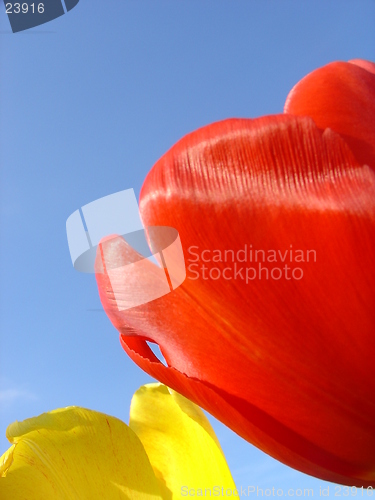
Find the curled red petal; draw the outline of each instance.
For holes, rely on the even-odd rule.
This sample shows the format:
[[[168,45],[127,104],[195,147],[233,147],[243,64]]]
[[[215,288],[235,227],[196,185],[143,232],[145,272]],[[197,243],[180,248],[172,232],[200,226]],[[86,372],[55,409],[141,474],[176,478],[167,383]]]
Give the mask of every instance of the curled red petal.
[[[331,128],[342,136],[350,147],[359,163],[369,165],[375,170],[375,67],[374,63],[357,59],[350,62],[337,62],[331,63],[310,73],[294,86],[286,100],[284,112],[300,116],[311,116],[319,128],[323,130],[327,128]]]
[[[214,415],[218,416],[223,423],[266,453],[294,468],[319,478],[334,482],[367,487],[374,483],[357,479],[352,463],[346,462],[318,447],[312,441],[302,438],[291,429],[282,425],[276,420],[266,414],[250,403],[240,398],[235,398],[224,391],[201,381],[193,379],[171,367],[165,367],[154,355],[144,339],[137,337],[129,337],[125,335],[120,335],[121,345],[132,360],[148,374],[182,394]],[[362,471],[357,470],[359,477]]]
[[[374,485],[375,457],[375,368],[373,364],[375,307],[375,271],[373,253],[375,234],[375,173],[369,168],[360,166],[340,136],[329,130],[321,132],[310,118],[281,115],[252,120],[229,120],[211,125],[186,136],[158,161],[147,177],[141,192],[141,214],[146,226],[169,226],[178,229],[189,273],[185,282],[170,294],[132,309],[119,311],[107,273],[96,275],[103,307],[121,334],[122,345],[135,362],[149,373],[202,406],[244,438],[290,466],[324,479],[359,486]],[[303,279],[267,279],[263,270],[263,278],[246,281],[244,272],[234,280],[234,262],[213,260],[214,251],[233,251],[238,266],[253,268],[259,263],[249,262],[250,244],[253,250],[279,251],[288,258],[288,251],[299,249],[305,257],[312,249],[311,261],[293,261],[303,274]],[[107,263],[120,262],[130,250],[119,240],[102,246],[100,256]],[[132,293],[127,266],[117,274],[116,287],[120,297]],[[148,350],[145,339],[159,344],[169,366],[164,368]],[[206,279],[200,274],[197,280],[190,265],[207,266]],[[270,275],[275,265],[271,260],[261,263]],[[242,263],[239,253],[247,245],[248,261]],[[230,267],[232,279],[225,278],[225,270]]]

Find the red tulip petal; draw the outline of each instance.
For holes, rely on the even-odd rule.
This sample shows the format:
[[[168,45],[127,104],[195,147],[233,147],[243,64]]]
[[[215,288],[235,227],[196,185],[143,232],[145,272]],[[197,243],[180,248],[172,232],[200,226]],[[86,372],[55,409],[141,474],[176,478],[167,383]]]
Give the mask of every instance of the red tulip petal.
[[[375,74],[375,63],[368,61],[360,59],[352,59],[354,60],[350,60],[349,63],[354,64],[370,72],[371,73]]]
[[[341,135],[350,147],[359,163],[369,165],[375,170],[375,65],[371,62],[359,60],[354,60],[349,63],[341,62],[331,63],[310,73],[294,86],[287,98],[284,111],[291,114],[302,116],[309,116],[313,118],[319,128],[323,130],[329,127]]]
[[[375,424],[374,309],[375,269],[373,255],[375,220],[375,174],[367,167],[360,167],[339,135],[329,130],[321,133],[310,118],[282,115],[252,120],[229,120],[206,127],[185,137],[158,161],[147,177],[141,192],[141,214],[146,226],[170,226],[179,230],[189,275],[180,287],[164,297],[126,311],[119,311],[107,273],[97,274],[101,301],[112,322],[122,335],[122,345],[135,362],[149,373],[205,408],[235,431],[273,456],[295,468],[328,480],[366,486],[375,482]],[[291,247],[305,254],[305,262],[294,261],[290,264],[303,270],[303,279],[266,279],[264,269],[262,278],[246,282],[244,275],[228,280],[222,274],[228,266],[233,278],[234,262],[214,262],[212,250],[239,252],[246,245],[256,250],[290,252]],[[130,249],[118,238],[101,245],[101,258],[108,267],[125,261]],[[115,285],[118,299],[133,293],[134,276],[130,278],[129,267],[118,268]],[[198,266],[207,265],[206,276],[214,269],[213,279],[195,278],[191,268],[192,246],[200,247]],[[158,363],[146,346],[145,339],[158,343],[167,361],[168,368]],[[316,250],[316,261],[306,261],[307,250]],[[270,273],[275,264],[267,261],[261,264]],[[255,267],[254,262],[241,263],[238,258],[237,266]],[[152,274],[147,270],[150,287],[154,286]],[[210,254],[212,262],[204,262]]]
[[[166,368],[154,355],[144,339],[125,335],[119,335],[122,346],[132,360],[141,368],[151,376],[182,394],[214,415],[218,416],[223,423],[234,430],[241,436],[265,452],[282,462],[296,469],[328,481],[366,487],[372,485],[373,481],[359,480],[355,477],[352,464],[341,460],[322,449],[309,440],[303,438],[291,429],[283,425],[250,403],[232,396],[213,386],[187,376],[171,367]],[[357,470],[359,478],[362,471]]]

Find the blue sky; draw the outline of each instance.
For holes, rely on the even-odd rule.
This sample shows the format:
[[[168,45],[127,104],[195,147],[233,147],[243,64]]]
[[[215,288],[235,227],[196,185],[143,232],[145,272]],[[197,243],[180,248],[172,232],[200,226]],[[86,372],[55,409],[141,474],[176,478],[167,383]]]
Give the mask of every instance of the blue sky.
[[[1,84],[0,100],[1,224],[0,452],[9,448],[4,432],[8,424],[58,407],[77,405],[99,410],[127,421],[131,396],[138,387],[152,380],[128,359],[120,346],[117,333],[101,309],[94,276],[77,273],[72,266],[66,239],[65,224],[67,217],[79,207],[106,195],[132,187],[138,195],[144,178],[157,159],[185,134],[203,125],[229,117],[251,117],[282,112],[284,102],[290,88],[308,72],[331,61],[358,58],[375,60],[375,1],[318,0],[307,2],[291,1],[169,0],[115,1],[81,0],[71,12],[47,24],[25,32],[12,35],[4,7],[0,8],[0,54]],[[319,487],[329,485],[285,467],[245,442],[212,418],[237,485],[265,488],[314,488],[314,496],[319,496]],[[331,484],[330,497],[335,491]]]

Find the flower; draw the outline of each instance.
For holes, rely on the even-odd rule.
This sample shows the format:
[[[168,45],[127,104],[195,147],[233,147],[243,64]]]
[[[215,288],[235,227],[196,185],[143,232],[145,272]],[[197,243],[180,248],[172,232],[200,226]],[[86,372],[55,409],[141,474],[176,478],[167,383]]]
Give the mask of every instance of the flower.
[[[77,407],[59,409],[24,421],[11,424],[7,430],[7,436],[12,446],[0,459],[0,495],[2,499],[70,499],[129,499],[140,498],[169,500],[181,496],[181,487],[195,490],[218,487],[235,491],[235,486],[219,444],[212,428],[201,410],[182,396],[160,384],[148,384],[137,391],[132,400],[129,426],[116,418],[98,412]]]
[[[329,481],[364,487],[375,484],[375,293],[374,243],[375,239],[375,65],[365,61],[331,63],[303,78],[289,94],[284,114],[251,119],[232,119],[212,124],[185,136],[154,165],[143,185],[140,198],[140,212],[145,226],[169,226],[178,229],[185,256],[188,278],[171,294],[130,310],[121,310],[121,298],[133,292],[127,280],[128,267],[120,265],[131,250],[123,239],[109,239],[101,244],[97,259],[105,267],[117,267],[115,284],[105,272],[96,276],[103,307],[120,334],[121,345],[128,354],[143,370],[198,404],[251,443],[291,467]],[[152,353],[146,341],[158,344],[168,364],[164,366]],[[152,287],[152,264],[147,262],[141,272],[148,270]]]

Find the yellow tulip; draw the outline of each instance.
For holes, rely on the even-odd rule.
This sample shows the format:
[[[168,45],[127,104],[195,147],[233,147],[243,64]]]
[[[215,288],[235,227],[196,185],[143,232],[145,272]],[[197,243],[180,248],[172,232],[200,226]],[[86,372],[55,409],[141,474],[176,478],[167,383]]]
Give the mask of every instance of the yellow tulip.
[[[152,500],[163,499],[170,500],[194,495],[213,496],[215,492],[225,496],[228,489],[234,495],[235,486],[218,441],[206,417],[198,407],[177,393],[160,384],[148,384],[137,391],[132,400],[129,426],[116,418],[98,412],[77,407],[58,409],[21,422],[15,422],[8,427],[6,434],[12,446],[0,459],[0,499],[5,500],[73,500],[142,499]]]

